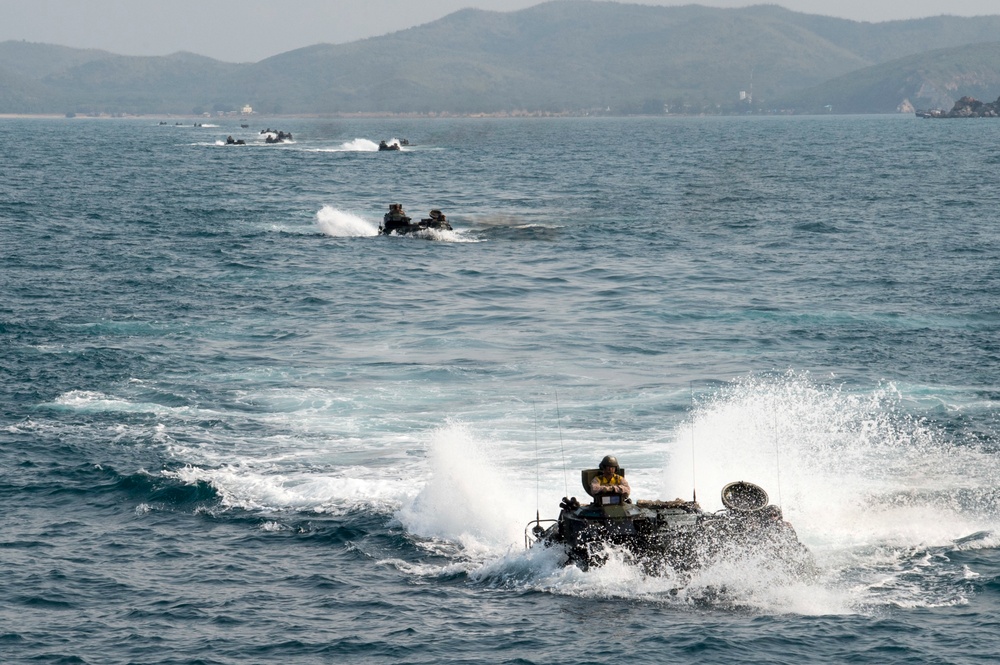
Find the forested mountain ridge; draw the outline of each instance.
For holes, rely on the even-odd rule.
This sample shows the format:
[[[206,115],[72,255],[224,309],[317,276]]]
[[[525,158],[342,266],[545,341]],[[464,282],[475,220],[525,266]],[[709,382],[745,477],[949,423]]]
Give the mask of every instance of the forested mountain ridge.
[[[990,87],[1000,80],[1000,50],[995,43],[1000,32],[1000,16],[970,18],[944,17],[872,24],[793,12],[774,5],[725,10],[698,6],[661,7],[580,0],[560,0],[509,13],[464,9],[434,22],[386,35],[341,45],[321,44],[286,52],[252,64],[233,64],[182,52],[164,57],[138,57],[24,42],[0,42],[0,113],[194,113],[235,110],[248,103],[262,113],[313,114],[336,113],[645,113],[797,111],[892,112],[904,103],[942,106],[966,94],[993,99],[1000,91]]]

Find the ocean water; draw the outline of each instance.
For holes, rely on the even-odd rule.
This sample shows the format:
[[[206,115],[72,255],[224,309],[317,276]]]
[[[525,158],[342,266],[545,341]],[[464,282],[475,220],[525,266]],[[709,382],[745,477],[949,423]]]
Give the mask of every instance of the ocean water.
[[[887,117],[619,119],[259,119],[159,125],[156,120],[0,119],[0,324],[0,661],[7,663],[995,663],[1000,657],[1000,211],[1000,123]],[[717,562],[691,576],[649,576],[619,556],[589,573],[563,566],[554,550],[524,548],[524,526],[536,516],[555,518],[561,496],[582,496],[578,471],[617,454],[638,498],[689,498],[719,510],[721,486],[736,479],[756,482],[779,504],[816,560],[816,574],[796,577],[755,556]],[[408,237],[378,237],[380,215],[397,201],[415,218],[441,207],[455,230]],[[401,152],[378,153],[378,140],[406,137],[412,144]],[[266,145],[260,129],[292,131],[290,143]],[[249,145],[224,146],[228,134]]]

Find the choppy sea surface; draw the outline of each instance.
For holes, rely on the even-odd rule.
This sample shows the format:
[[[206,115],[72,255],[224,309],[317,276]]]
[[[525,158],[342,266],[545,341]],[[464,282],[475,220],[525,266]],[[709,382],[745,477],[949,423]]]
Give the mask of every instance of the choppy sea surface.
[[[205,121],[2,119],[0,130],[0,662],[31,663],[995,663],[1000,656],[1000,216],[1000,122],[880,117],[620,119],[266,119]],[[792,577],[753,557],[718,562],[689,576],[649,576],[621,556],[587,572],[563,566],[553,549],[524,549],[524,526],[537,515],[555,518],[561,496],[583,496],[578,471],[617,454],[638,498],[690,498],[716,511],[724,483],[747,479],[764,487],[816,558],[817,574]],[[378,237],[380,216],[397,201],[415,218],[442,208],[455,230],[408,237]],[[292,132],[291,142],[266,145],[261,128]],[[401,152],[377,152],[379,139],[409,138]]]

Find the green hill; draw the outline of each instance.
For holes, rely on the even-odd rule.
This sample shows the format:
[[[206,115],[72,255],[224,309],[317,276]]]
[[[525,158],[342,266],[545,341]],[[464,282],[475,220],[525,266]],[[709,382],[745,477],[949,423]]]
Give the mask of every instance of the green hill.
[[[699,6],[661,7],[580,0],[559,0],[514,12],[458,11],[435,22],[383,36],[341,45],[321,44],[291,51],[251,64],[230,64],[184,52],[164,57],[125,57],[104,52],[22,42],[0,43],[0,112],[40,112],[183,113],[237,109],[246,103],[263,113],[413,113],[588,112],[593,113],[740,112],[781,107],[805,112],[829,105],[842,112],[891,112],[905,99],[938,107],[965,94],[993,99],[1000,62],[996,49],[981,45],[1000,36],[1000,16],[970,19],[950,17],[871,24],[799,13],[773,5],[724,10]],[[740,102],[740,91],[753,91],[753,103]]]
[[[480,112],[526,110],[556,111],[611,108],[613,112],[662,111],[663,105],[696,107],[735,106],[739,92],[753,84],[760,95],[767,96],[812,85],[871,63],[785,19],[795,13],[708,9],[703,7],[668,8],[589,2],[552,2],[509,14],[466,9],[424,26],[347,45],[321,45],[282,54],[253,66],[272,86],[262,91],[258,105],[265,110],[278,100],[286,105],[292,100],[307,112],[368,110]],[[273,78],[274,72],[296,72],[295,80],[284,81]],[[301,95],[301,81],[310,81],[310,96]]]
[[[818,110],[828,104],[837,113],[895,113],[906,101],[914,109],[951,108],[954,102],[965,95],[987,101],[994,101],[1000,93],[1000,42],[995,41],[932,51],[869,67],[837,78],[790,97],[784,103],[805,112]]]

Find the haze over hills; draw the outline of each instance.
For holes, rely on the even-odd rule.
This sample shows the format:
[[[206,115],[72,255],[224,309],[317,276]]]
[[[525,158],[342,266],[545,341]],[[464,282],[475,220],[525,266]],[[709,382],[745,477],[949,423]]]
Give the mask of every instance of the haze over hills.
[[[192,113],[234,111],[248,103],[261,113],[308,114],[345,113],[665,113],[727,113],[782,109],[811,113],[829,106],[839,112],[895,112],[905,100],[918,107],[947,106],[965,94],[993,100],[1000,91],[1000,16],[969,18],[945,17],[871,24],[793,12],[774,5],[724,10],[699,6],[667,7],[564,0],[507,13],[465,9],[428,24],[387,35],[342,45],[321,44],[291,51],[251,64],[231,64],[184,52],[162,57],[138,57],[14,41],[0,43],[0,113]],[[752,100],[741,100],[740,91],[752,92]]]
[[[859,70],[826,82],[820,86],[794,94],[794,103],[798,108],[815,109],[829,103],[835,112],[850,113],[891,112],[897,110],[902,100],[910,102],[907,110],[915,108],[929,109],[933,108],[950,109],[960,97],[969,96],[984,101],[993,101],[1000,97],[1000,42],[986,42],[926,52]]]

